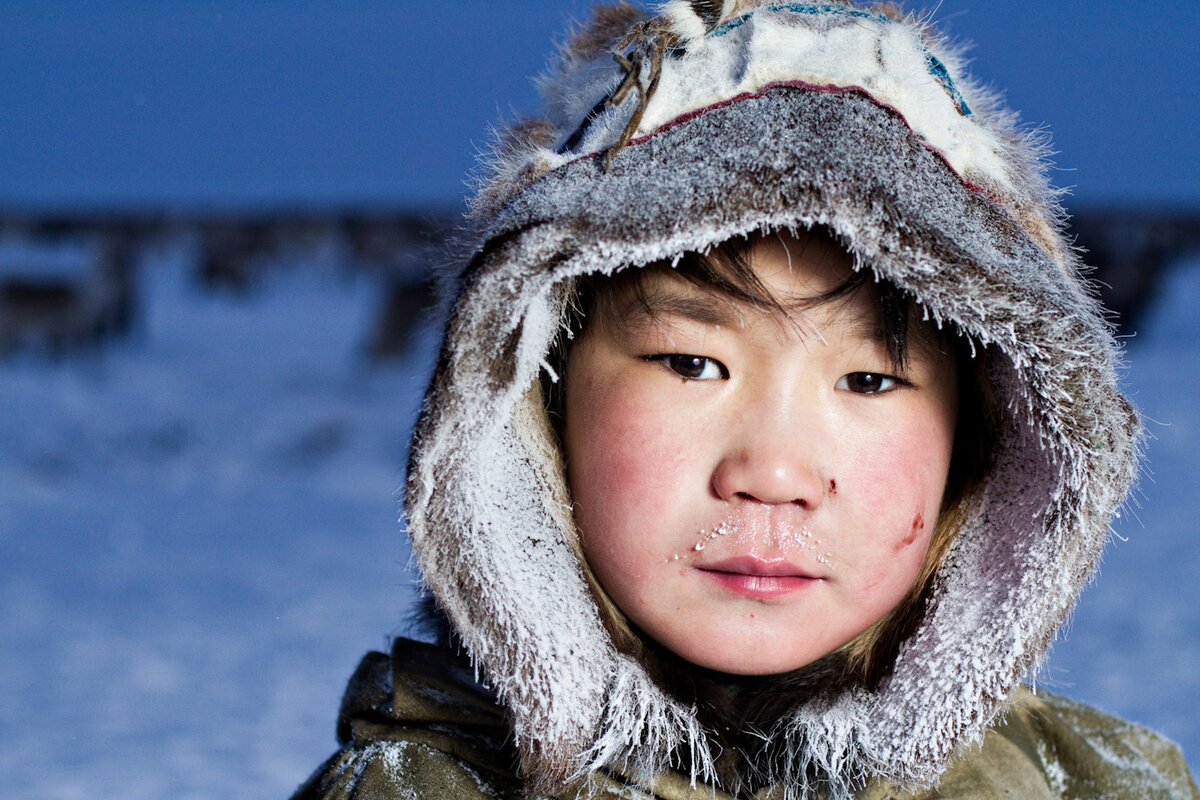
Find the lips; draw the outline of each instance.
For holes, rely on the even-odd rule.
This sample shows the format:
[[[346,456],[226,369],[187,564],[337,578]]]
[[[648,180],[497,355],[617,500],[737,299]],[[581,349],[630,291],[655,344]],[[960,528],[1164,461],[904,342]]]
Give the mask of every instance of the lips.
[[[696,567],[707,577],[729,591],[742,596],[754,598],[778,598],[803,589],[819,581],[819,577],[783,559],[763,559],[751,557],[736,557]]]

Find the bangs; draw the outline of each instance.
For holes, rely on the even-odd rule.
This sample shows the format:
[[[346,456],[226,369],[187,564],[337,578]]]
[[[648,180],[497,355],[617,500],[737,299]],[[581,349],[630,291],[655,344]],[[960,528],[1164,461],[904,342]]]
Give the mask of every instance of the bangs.
[[[870,335],[884,346],[893,369],[903,373],[909,365],[910,324],[916,304],[911,297],[887,281],[874,280],[872,272],[862,269],[852,269],[846,279],[823,293],[805,296],[780,296],[765,285],[748,260],[748,254],[759,238],[737,238],[723,242],[704,253],[686,252],[675,261],[660,261],[639,268],[631,267],[609,276],[589,275],[579,279],[567,327],[569,340],[583,334],[596,319],[620,318],[622,309],[633,303],[641,313],[652,319],[658,319],[657,307],[648,277],[657,273],[673,273],[721,301],[779,315],[785,320],[794,321],[797,315],[828,304],[845,301],[861,292],[870,292],[875,318],[868,321]],[[814,245],[845,254],[845,248],[827,231],[817,228],[809,231],[802,241],[805,247]],[[918,335],[932,343],[941,337],[932,329],[928,336]]]

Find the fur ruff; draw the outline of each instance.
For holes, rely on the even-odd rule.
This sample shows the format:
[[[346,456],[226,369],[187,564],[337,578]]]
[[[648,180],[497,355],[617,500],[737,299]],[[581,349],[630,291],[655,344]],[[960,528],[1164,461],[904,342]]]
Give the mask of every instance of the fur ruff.
[[[543,410],[538,378],[564,317],[571,278],[672,258],[759,231],[827,226],[848,246],[858,264],[912,293],[937,324],[953,323],[984,349],[1005,416],[993,469],[939,575],[924,621],[902,648],[893,673],[876,691],[813,698],[783,717],[759,771],[789,798],[848,796],[874,775],[908,787],[931,783],[959,749],[979,739],[1019,681],[1038,664],[1098,561],[1110,519],[1135,477],[1140,425],[1117,386],[1118,351],[1058,229],[1059,211],[1040,171],[1040,153],[961,77],[956,61],[923,26],[833,3],[764,8],[716,25],[702,46],[669,57],[636,139],[605,166],[601,154],[620,132],[625,107],[614,108],[572,153],[555,152],[621,76],[614,62],[566,54],[561,75],[545,82],[550,112],[535,138],[502,147],[473,209],[475,226],[455,276],[457,296],[411,451],[406,500],[409,532],[424,579],[511,717],[524,768],[534,784],[548,788],[612,766],[645,781],[682,759],[694,779],[712,780],[720,748],[692,710],[663,692],[643,669],[611,645],[568,542],[573,526],[560,454]],[[882,62],[878,76],[835,71],[870,60]],[[965,114],[933,65],[939,63],[971,114]],[[703,74],[689,95],[684,76]]]

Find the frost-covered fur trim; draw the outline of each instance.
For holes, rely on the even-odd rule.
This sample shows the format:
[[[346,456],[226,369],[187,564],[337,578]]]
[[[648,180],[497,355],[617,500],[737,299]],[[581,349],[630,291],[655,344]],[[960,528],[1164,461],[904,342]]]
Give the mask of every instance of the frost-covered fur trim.
[[[893,675],[874,693],[855,692],[799,707],[774,730],[770,762],[757,766],[784,785],[785,797],[845,797],[870,775],[911,786],[931,782],[960,748],[979,738],[1019,680],[1035,668],[1099,559],[1110,518],[1135,476],[1138,420],[1116,386],[1117,351],[1094,302],[1076,277],[1075,262],[1051,223],[1055,213],[1029,152],[1016,150],[1003,169],[1015,181],[1008,198],[983,189],[913,128],[909,112],[862,90],[806,79],[772,80],[762,90],[679,117],[616,152],[607,171],[602,157],[570,157],[548,166],[546,129],[508,148],[476,205],[477,238],[458,275],[457,295],[437,369],[414,437],[406,499],[410,533],[423,576],[510,713],[527,774],[547,785],[613,766],[648,777],[682,751],[700,779],[709,777],[715,752],[694,714],[657,688],[639,665],[616,652],[602,626],[569,543],[572,527],[560,455],[541,404],[538,377],[563,317],[571,278],[650,263],[759,231],[824,225],[834,231],[862,265],[913,294],[937,323],[952,322],[987,350],[1006,417],[992,470],[940,574],[924,622],[902,648]],[[841,35],[840,16],[831,13],[827,33]],[[754,17],[728,32],[756,30]],[[1018,135],[995,134],[1016,147]],[[804,27],[817,15],[796,14]]]

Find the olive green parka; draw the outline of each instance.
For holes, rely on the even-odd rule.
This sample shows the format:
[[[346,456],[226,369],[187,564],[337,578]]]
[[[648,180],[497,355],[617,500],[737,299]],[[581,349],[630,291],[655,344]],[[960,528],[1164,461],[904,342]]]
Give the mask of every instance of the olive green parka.
[[[476,682],[469,660],[448,647],[399,638],[390,656],[376,651],[365,656],[348,687],[337,724],[342,749],[317,771],[292,800],[389,800],[413,798],[424,800],[515,800],[533,797],[573,800],[581,796],[605,800],[741,800],[672,770],[659,774],[648,788],[612,769],[599,772],[588,782],[571,784],[552,795],[530,795],[523,790],[504,712]],[[1178,747],[1157,734],[1062,697],[1021,687],[1013,694],[1011,706],[985,734],[982,743],[967,748],[941,776],[936,787],[908,794],[881,780],[873,780],[854,797],[865,800],[1195,800],[1200,797]],[[777,787],[768,787],[749,797],[765,800],[782,796]]]

